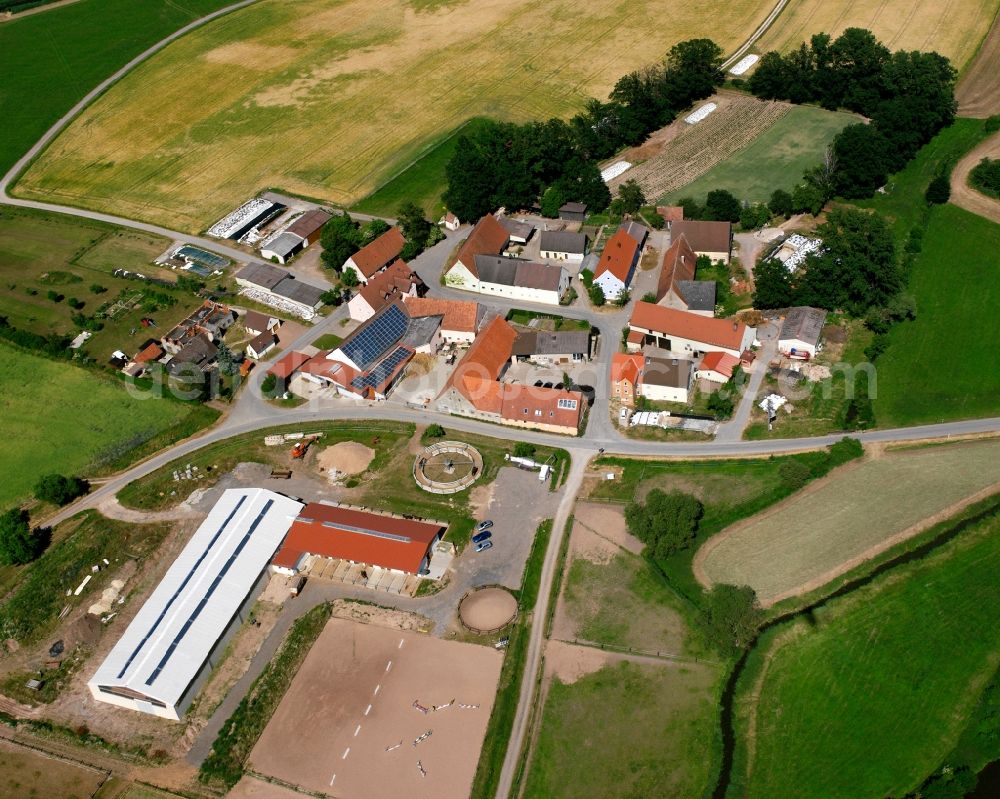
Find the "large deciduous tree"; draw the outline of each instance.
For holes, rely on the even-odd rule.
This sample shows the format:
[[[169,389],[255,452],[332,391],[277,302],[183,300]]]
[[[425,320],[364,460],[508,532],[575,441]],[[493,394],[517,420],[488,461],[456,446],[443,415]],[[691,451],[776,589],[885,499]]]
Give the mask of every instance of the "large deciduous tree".
[[[45,537],[31,530],[28,513],[22,509],[14,508],[0,515],[0,562],[9,565],[21,565],[35,560],[41,553],[45,546]]]
[[[326,266],[338,272],[342,270],[344,262],[360,248],[362,240],[361,232],[357,224],[348,214],[344,213],[332,217],[323,227],[320,240],[323,250],[320,258]]]

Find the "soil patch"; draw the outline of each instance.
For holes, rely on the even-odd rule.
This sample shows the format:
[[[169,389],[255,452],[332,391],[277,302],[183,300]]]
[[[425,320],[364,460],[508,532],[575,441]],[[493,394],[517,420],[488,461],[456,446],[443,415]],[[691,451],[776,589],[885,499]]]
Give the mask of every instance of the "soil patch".
[[[959,115],[964,117],[985,118],[1000,112],[1000,82],[996,78],[997,65],[1000,64],[1000,15],[995,20],[977,55],[966,73],[959,82],[956,91]]]
[[[321,451],[317,457],[317,464],[331,475],[340,474],[354,475],[364,473],[376,454],[374,450],[360,443],[347,441],[338,443]]]
[[[576,505],[574,512],[574,518],[582,526],[597,534],[603,539],[620,548],[638,555],[642,553],[643,543],[628,532],[622,507],[614,505],[581,502]]]
[[[546,646],[545,655],[546,679],[557,678],[564,684],[571,684],[589,674],[596,672],[613,661],[621,658],[612,653],[589,647],[577,646],[551,639]]]

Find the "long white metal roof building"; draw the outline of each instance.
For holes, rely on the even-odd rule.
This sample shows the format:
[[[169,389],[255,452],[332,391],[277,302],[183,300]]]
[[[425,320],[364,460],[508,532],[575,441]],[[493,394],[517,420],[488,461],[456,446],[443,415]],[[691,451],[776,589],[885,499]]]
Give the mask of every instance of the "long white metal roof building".
[[[239,621],[240,612],[304,504],[271,491],[253,488],[226,490],[88,683],[92,695],[98,700],[172,719],[180,719],[211,666],[209,656],[233,623]]]

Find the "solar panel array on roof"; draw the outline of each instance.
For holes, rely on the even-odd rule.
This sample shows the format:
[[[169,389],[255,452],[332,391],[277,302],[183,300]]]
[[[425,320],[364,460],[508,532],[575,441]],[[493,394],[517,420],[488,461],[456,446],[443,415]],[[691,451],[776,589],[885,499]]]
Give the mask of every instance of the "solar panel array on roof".
[[[398,343],[407,330],[408,316],[396,305],[389,305],[340,346],[340,350],[361,370],[367,370],[392,347]]]
[[[408,348],[400,346],[393,352],[379,363],[375,368],[363,376],[353,379],[351,386],[358,390],[368,388],[377,389],[412,352]]]

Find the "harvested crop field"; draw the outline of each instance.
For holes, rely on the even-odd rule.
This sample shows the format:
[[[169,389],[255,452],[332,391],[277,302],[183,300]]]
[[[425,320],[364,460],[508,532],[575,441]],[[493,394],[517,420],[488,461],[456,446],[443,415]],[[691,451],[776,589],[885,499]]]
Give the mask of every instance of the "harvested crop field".
[[[657,198],[676,190],[707,172],[714,166],[746,146],[780,120],[793,107],[788,103],[759,100],[748,96],[732,93],[721,93],[704,101],[717,103],[717,109],[700,122],[692,125],[680,118],[671,124],[680,131],[668,141],[659,154],[629,170],[610,182],[612,189],[627,180],[636,179],[648,198]]]
[[[696,554],[693,569],[703,584],[724,583],[753,586],[764,605],[818,587],[862,561],[940,520],[939,515],[951,515],[956,505],[980,492],[995,490],[1000,479],[1000,439],[986,441],[899,450],[849,466],[816,483],[767,512],[736,525],[711,538]]]
[[[559,0],[543,4],[519,0],[471,0],[463,3],[351,2],[263,0],[183,37],[126,77],[83,113],[20,180],[18,194],[112,211],[189,231],[202,230],[251,195],[270,186],[347,205],[361,199],[410,165],[447,133],[471,117],[482,115],[518,120],[571,115],[591,96],[604,97],[620,75],[661,58],[673,43],[696,36],[710,36],[728,52],[771,10],[771,0],[736,0],[720,15],[711,7],[645,0],[630,5],[626,14],[619,7]],[[649,19],[669,19],[669,23],[650,29]]]
[[[334,618],[330,621],[304,661],[291,686],[251,754],[251,769],[309,791],[350,799],[397,799],[401,796],[433,796],[443,799],[468,797],[493,703],[503,655],[492,648],[436,639],[429,636]]]
[[[963,117],[986,118],[1000,112],[1000,82],[996,78],[997,65],[1000,61],[1000,18],[996,18],[976,57],[960,80],[956,89],[956,99],[959,105],[958,112]]]
[[[989,29],[1000,6],[999,0],[961,0],[943,3],[938,0],[887,0],[875,4],[868,0],[798,0],[787,7],[754,47],[761,52],[771,50],[790,51],[814,34],[824,32],[836,37],[848,27],[868,28],[891,50],[934,50],[950,58],[959,70],[972,58]]]

